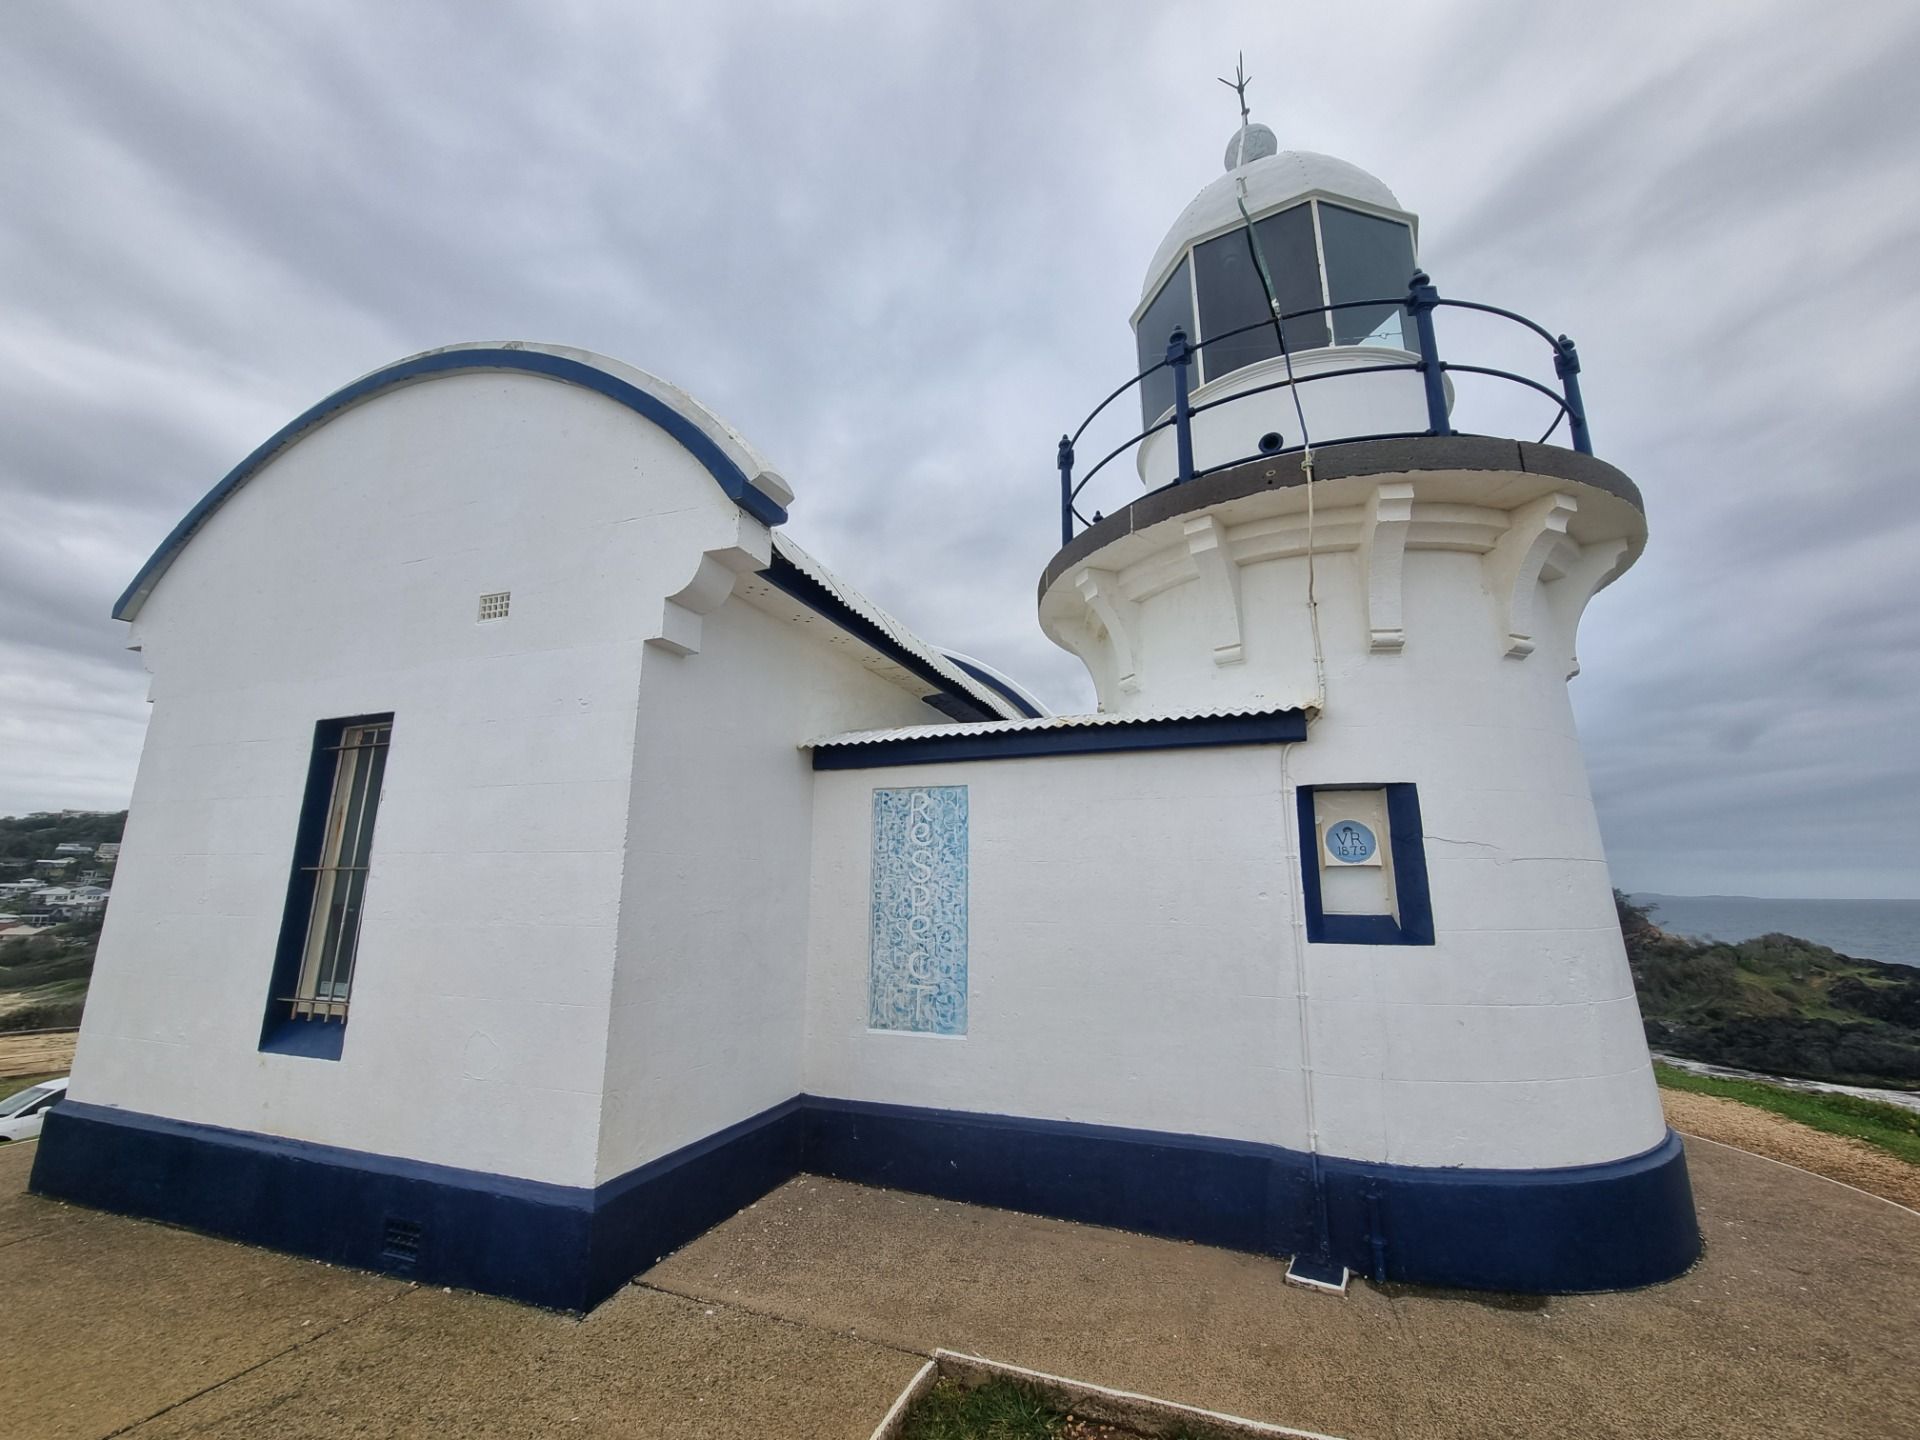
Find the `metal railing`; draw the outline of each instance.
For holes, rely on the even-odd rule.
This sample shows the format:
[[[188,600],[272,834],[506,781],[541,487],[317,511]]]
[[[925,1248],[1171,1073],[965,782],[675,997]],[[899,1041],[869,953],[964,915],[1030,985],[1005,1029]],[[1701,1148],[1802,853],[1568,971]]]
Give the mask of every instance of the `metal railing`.
[[[1109,393],[1073,433],[1062,435],[1056,455],[1060,479],[1062,546],[1074,539],[1076,521],[1083,529],[1103,518],[1097,511],[1092,521],[1078,512],[1077,503],[1086,486],[1112,461],[1170,427],[1175,433],[1176,477],[1170,484],[1178,485],[1240,465],[1307,447],[1278,445],[1196,470],[1193,456],[1192,417],[1267,392],[1353,375],[1412,371],[1422,374],[1428,423],[1426,430],[1328,436],[1325,443],[1465,434],[1452,428],[1444,381],[1446,373],[1474,374],[1503,380],[1544,394],[1556,407],[1553,421],[1538,439],[1544,444],[1565,420],[1573,449],[1585,455],[1593,451],[1579,384],[1580,362],[1574,342],[1564,335],[1556,337],[1526,316],[1488,304],[1441,297],[1425,272],[1415,271],[1405,295],[1319,305],[1255,322],[1193,344],[1181,327],[1171,333],[1165,358]],[[1269,327],[1279,328],[1283,356],[1291,359],[1284,332],[1285,322],[1365,307],[1404,309],[1414,320],[1418,360],[1347,366],[1296,375],[1191,405],[1188,374],[1193,357],[1208,346]],[[1529,377],[1497,368],[1446,361],[1439,356],[1432,313],[1442,306],[1483,313],[1506,319],[1538,335],[1551,348],[1558,390]],[[1111,449],[1075,480],[1076,447],[1091,425],[1112,403],[1162,370],[1172,370],[1174,399],[1171,414]]]

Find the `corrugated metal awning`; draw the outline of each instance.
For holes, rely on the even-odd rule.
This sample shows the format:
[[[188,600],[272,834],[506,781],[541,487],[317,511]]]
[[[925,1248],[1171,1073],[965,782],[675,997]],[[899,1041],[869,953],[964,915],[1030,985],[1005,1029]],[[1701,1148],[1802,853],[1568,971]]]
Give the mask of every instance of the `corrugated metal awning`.
[[[1302,708],[1240,708],[1167,715],[1103,714],[902,727],[837,734],[805,742],[801,748],[811,751],[815,770],[870,768],[882,766],[1149,750],[1291,743],[1306,739],[1308,712]]]

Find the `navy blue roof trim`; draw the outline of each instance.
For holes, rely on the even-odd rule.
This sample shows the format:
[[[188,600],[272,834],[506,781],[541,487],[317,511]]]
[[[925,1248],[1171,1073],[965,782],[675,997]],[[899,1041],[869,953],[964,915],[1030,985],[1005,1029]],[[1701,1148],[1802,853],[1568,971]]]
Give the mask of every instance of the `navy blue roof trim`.
[[[759,573],[771,584],[829,620],[929,684],[940,694],[950,697],[952,704],[934,707],[953,718],[964,721],[991,721],[1003,718],[982,706],[979,700],[921,658],[900,647],[886,632],[843,602],[838,596],[775,550],[771,565]]]
[[[1257,715],[1224,715],[1118,723],[1059,724],[1043,728],[923,734],[856,742],[818,744],[812,750],[814,770],[868,769],[920,763],[946,763],[1049,756],[1299,742],[1306,740],[1307,726],[1303,711],[1289,710]]]
[[[1041,712],[1010,686],[985,670],[950,652],[946,652],[947,660],[967,674],[993,690],[1007,700],[1026,718],[1042,718]]]
[[[707,433],[668,403],[635,385],[584,361],[534,350],[506,348],[470,348],[436,352],[406,360],[367,375],[319,402],[273,435],[238,464],[193,507],[155,551],[114,606],[113,618],[128,620],[174,558],[207,519],[244,482],[291,444],[352,406],[385,391],[435,376],[480,371],[510,371],[542,376],[586,388],[615,401],[657,425],[699,461],[739,508],[772,527],[788,519],[784,507],[752,485],[747,475]]]

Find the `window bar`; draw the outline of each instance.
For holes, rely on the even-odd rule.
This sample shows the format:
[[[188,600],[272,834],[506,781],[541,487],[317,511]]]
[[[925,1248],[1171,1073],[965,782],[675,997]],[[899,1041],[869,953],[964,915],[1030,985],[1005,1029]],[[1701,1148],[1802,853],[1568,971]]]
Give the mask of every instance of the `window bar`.
[[[1183,262],[1188,269],[1189,291],[1188,314],[1192,321],[1192,331],[1196,345],[1204,343],[1204,335],[1199,326],[1200,311],[1197,278],[1198,264],[1197,245],[1189,244]],[[1203,384],[1207,381],[1205,356],[1201,356],[1196,376],[1197,383]]]
[[[292,1004],[294,1014],[308,1018],[345,1019],[347,1001],[343,992],[350,984],[353,953],[357,946],[357,923],[371,838],[370,813],[377,803],[390,726],[349,729],[332,749],[339,757],[335,780],[335,796],[319,864],[307,868],[316,876],[305,973]]]
[[[369,772],[364,792],[359,828],[356,834],[347,890],[347,901],[342,920],[342,935],[335,959],[334,993],[337,997],[350,991],[366,888],[374,823],[383,782],[386,748],[384,741],[371,748],[362,765]]]
[[[340,942],[344,931],[344,917],[351,887],[351,876],[343,883],[338,866],[350,855],[348,836],[352,834],[357,841],[358,826],[364,815],[364,790],[366,768],[355,744],[351,756],[343,749],[337,781],[346,792],[342,824],[333,849],[329,852],[331,879],[321,955],[314,979],[314,995],[327,999],[335,998],[333,986]]]
[[[345,742],[322,748],[326,753],[336,753],[385,748],[388,742],[382,738],[382,740]]]
[[[1312,217],[1316,266],[1318,272],[1320,295],[1324,309],[1321,313],[1321,320],[1327,335],[1327,345],[1332,346],[1340,343],[1337,335],[1331,310],[1332,300],[1330,271],[1328,265],[1321,216],[1320,204],[1317,199],[1310,202]]]
[[[327,859],[337,856],[338,837],[345,820],[344,812],[346,797],[340,782],[341,760],[337,759],[326,824],[315,872],[315,879],[301,969],[296,986],[296,995],[310,996],[316,993],[325,944],[326,918],[330,912],[336,877]]]
[[[348,1011],[348,1000],[327,1000],[314,997],[293,996],[282,998],[282,1003],[288,1004],[292,1018],[327,1021],[337,1019],[344,1021]]]
[[[337,906],[329,918],[330,935],[325,956],[326,969],[316,993],[330,999],[339,999],[344,979],[342,961],[352,944],[349,921],[358,919],[359,892],[364,883],[362,847],[370,847],[369,813],[378,795],[370,790],[375,744],[363,744],[355,747],[370,753],[353,756],[352,798],[349,811],[352,833],[351,843],[343,829],[341,846],[335,857],[338,869],[348,873],[343,887],[336,882]]]

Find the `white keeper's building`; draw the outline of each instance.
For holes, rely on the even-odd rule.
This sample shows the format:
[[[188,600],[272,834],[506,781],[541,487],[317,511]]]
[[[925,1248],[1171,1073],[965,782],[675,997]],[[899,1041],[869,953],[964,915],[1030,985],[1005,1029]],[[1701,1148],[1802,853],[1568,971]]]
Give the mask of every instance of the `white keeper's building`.
[[[49,1117],[32,1178],[38,1191],[353,1265],[579,1310],[799,1170],[1295,1258],[1295,1273],[1543,1292],[1641,1285],[1685,1270],[1699,1249],[1684,1158],[1658,1102],[1567,692],[1583,610],[1644,546],[1640,493],[1589,449],[1573,348],[1542,332],[1544,404],[1559,444],[1455,433],[1452,386],[1474,360],[1441,352],[1451,302],[1415,273],[1417,221],[1377,178],[1248,126],[1154,257],[1133,320],[1143,378],[1101,415],[1152,433],[1093,474],[1091,439],[1061,447],[1062,547],[1039,581],[1039,624],[1091,672],[1099,713],[1058,717],[995,669],[919,639],[788,538],[789,485],[738,433],[674,386],[613,359],[516,342],[436,349],[365,376],[296,418],[226,476],[164,542],[116,606],[151,676],[152,714],[67,1102]]]

